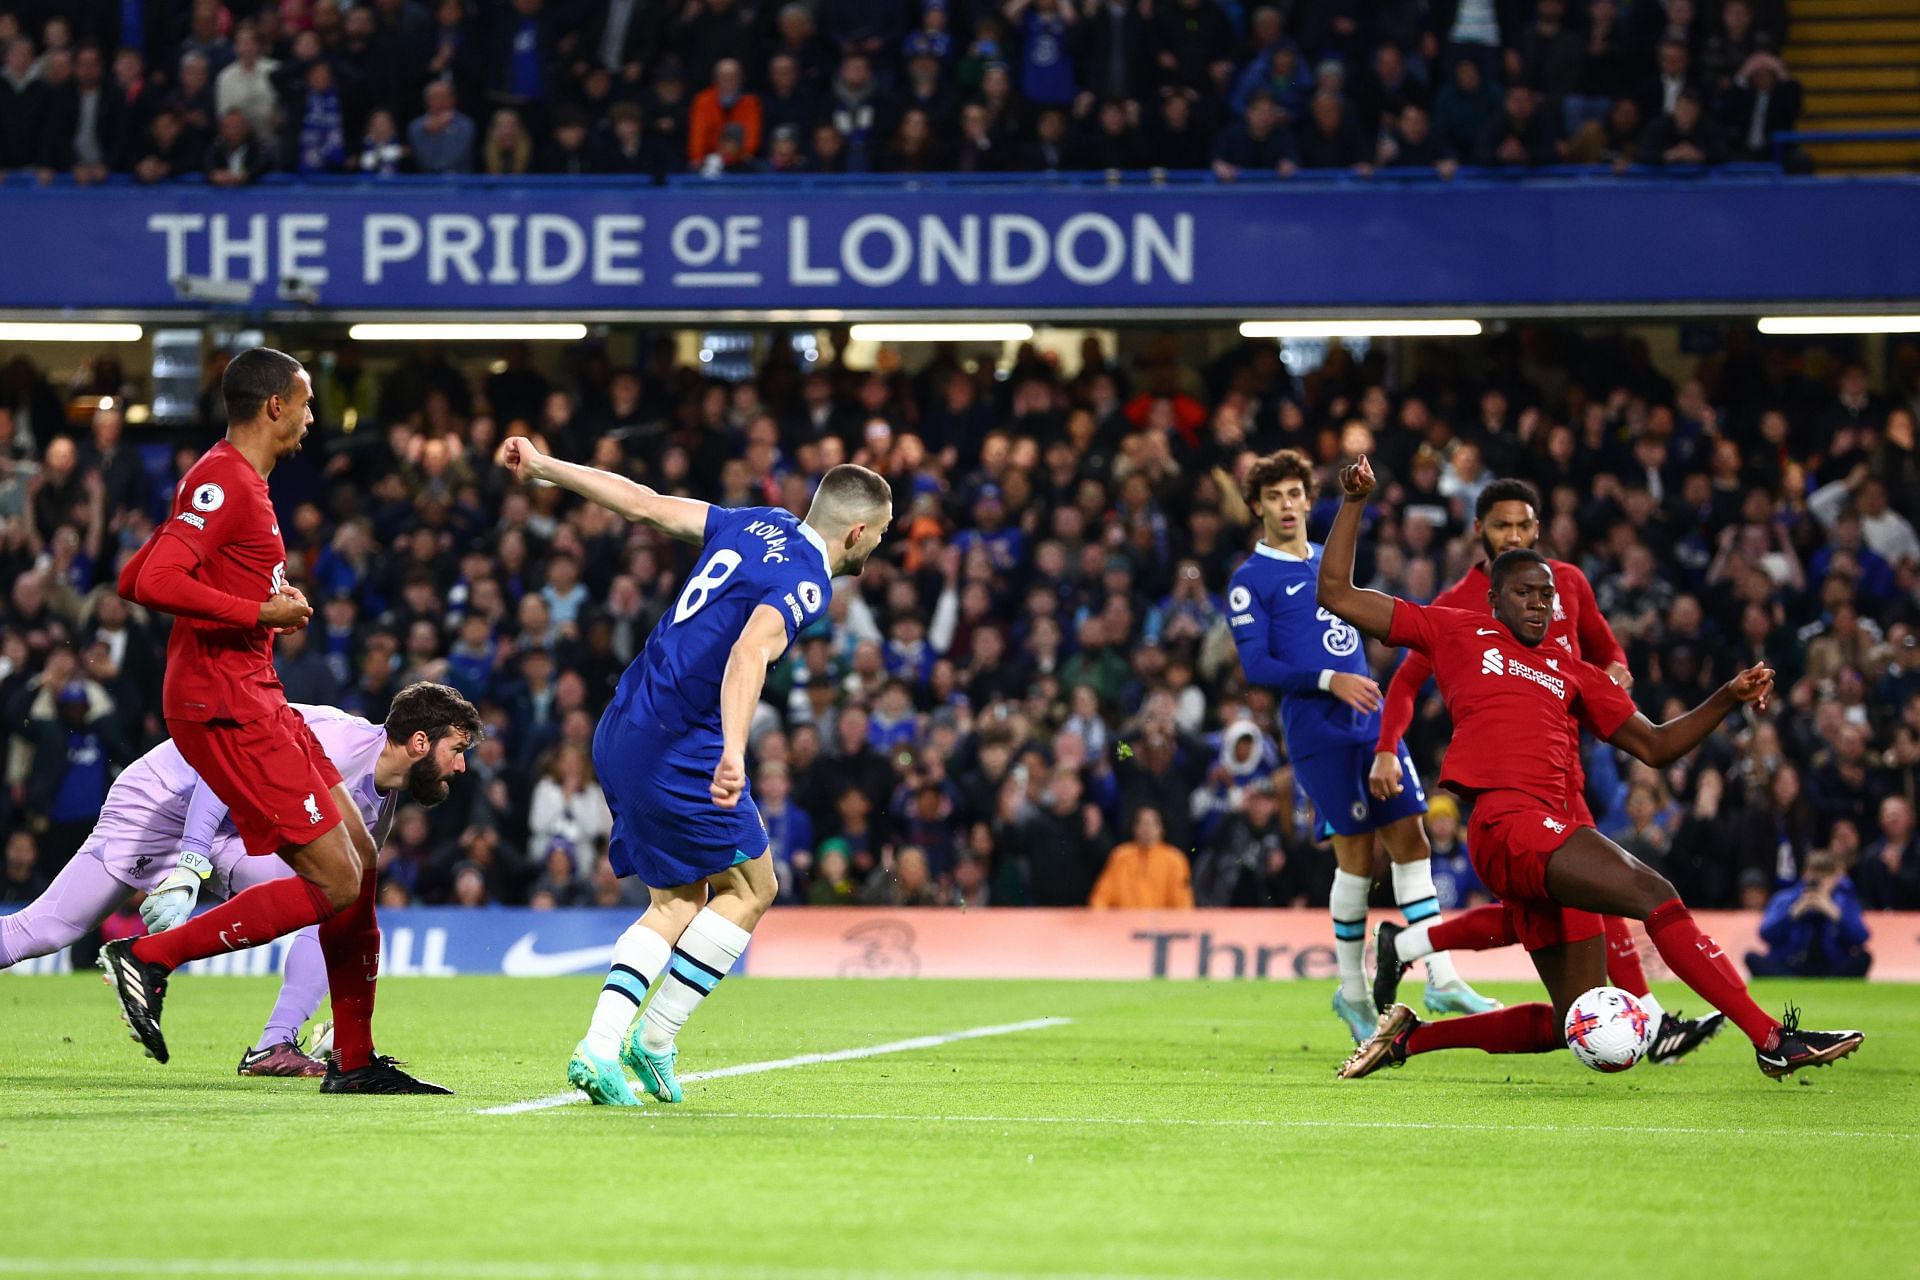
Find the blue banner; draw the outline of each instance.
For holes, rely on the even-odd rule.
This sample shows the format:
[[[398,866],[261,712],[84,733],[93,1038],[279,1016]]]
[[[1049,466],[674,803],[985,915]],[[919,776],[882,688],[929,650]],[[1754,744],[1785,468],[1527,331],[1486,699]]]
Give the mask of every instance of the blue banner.
[[[743,313],[767,320],[806,310],[1023,314],[1332,308],[1859,302],[1920,297],[1920,256],[1907,247],[1920,215],[1920,180],[1711,179],[1085,188],[1044,184],[968,187],[629,187],[527,183],[270,186],[232,192],[196,186],[0,191],[7,270],[0,274],[0,308],[203,308],[210,298],[271,310],[353,310]]]

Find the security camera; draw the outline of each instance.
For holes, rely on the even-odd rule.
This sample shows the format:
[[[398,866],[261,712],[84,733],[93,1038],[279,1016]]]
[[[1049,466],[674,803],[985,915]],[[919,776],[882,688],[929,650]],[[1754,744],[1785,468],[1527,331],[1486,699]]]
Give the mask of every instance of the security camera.
[[[279,298],[283,301],[311,307],[319,305],[320,297],[318,287],[310,278],[298,275],[287,275],[281,279],[278,291]]]
[[[202,276],[182,275],[171,282],[177,298],[183,301],[231,305],[247,305],[252,299],[253,285],[246,281],[224,281]]]

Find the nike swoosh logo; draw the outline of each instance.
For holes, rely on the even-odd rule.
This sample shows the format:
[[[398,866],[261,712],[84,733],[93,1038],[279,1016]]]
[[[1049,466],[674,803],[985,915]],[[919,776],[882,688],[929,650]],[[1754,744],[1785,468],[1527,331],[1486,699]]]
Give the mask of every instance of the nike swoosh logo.
[[[1291,596],[1296,594],[1305,587],[1306,583],[1298,583],[1286,588],[1286,595]]]
[[[1476,629],[1476,636],[1491,636],[1499,634],[1498,630]]]
[[[612,961],[614,948],[612,944],[545,953],[538,952],[535,945],[537,934],[528,932],[513,943],[502,958],[502,973],[514,977],[554,977],[605,969]]]

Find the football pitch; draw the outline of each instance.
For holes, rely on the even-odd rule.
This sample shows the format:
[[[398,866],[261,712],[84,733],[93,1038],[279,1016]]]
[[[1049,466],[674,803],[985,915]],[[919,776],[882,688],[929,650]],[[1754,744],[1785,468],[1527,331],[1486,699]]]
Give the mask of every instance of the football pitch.
[[[682,1035],[682,1073],[761,1065],[688,1084],[685,1104],[621,1111],[552,1103],[599,979],[416,978],[381,985],[378,1042],[455,1098],[322,1097],[316,1080],[240,1080],[233,1068],[274,998],[269,979],[176,981],[165,1014],[174,1061],[163,1068],[139,1056],[97,975],[0,979],[0,1274],[41,1276],[476,1277],[486,1280],[891,1280],[1123,1277],[1414,1276],[1916,1274],[1920,1142],[1920,991],[1896,985],[1760,983],[1762,1005],[1803,1004],[1809,1026],[1865,1028],[1868,1042],[1853,1059],[1776,1084],[1759,1075],[1749,1045],[1731,1028],[1687,1063],[1603,1077],[1560,1055],[1494,1058],[1471,1051],[1433,1055],[1355,1083],[1331,1077],[1349,1045],[1322,983],[807,982],[749,978],[726,983]],[[1527,987],[1492,985],[1491,994],[1522,1000]],[[1668,1008],[1699,1002],[1663,985]]]

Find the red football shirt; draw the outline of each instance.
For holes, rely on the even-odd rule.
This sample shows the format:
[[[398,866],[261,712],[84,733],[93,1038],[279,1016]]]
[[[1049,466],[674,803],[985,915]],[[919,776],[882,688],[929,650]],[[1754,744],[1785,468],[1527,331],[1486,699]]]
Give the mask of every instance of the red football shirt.
[[[229,443],[221,441],[188,470],[177,490],[170,516],[122,573],[122,594],[176,615],[169,643],[163,690],[163,714],[170,720],[251,722],[286,704],[284,690],[272,664],[273,632],[257,624],[258,608],[285,583],[285,550],[265,478]],[[171,582],[156,581],[162,568],[173,571]]]
[[[1459,792],[1520,791],[1554,812],[1566,810],[1567,779],[1578,766],[1577,719],[1606,740],[1637,712],[1631,698],[1601,670],[1549,640],[1534,648],[1523,644],[1489,614],[1396,601],[1387,642],[1424,653],[1431,662],[1455,728],[1440,782]]]
[[[1557,644],[1577,658],[1602,667],[1626,661],[1626,656],[1599,609],[1591,584],[1577,565],[1549,559],[1556,588],[1553,616],[1545,642]],[[1384,695],[1377,751],[1393,752],[1412,724],[1418,694],[1434,671],[1432,664],[1421,652],[1410,651],[1391,679]],[[1491,617],[1488,596],[1492,588],[1486,564],[1478,564],[1433,600],[1432,607],[1453,608]]]

